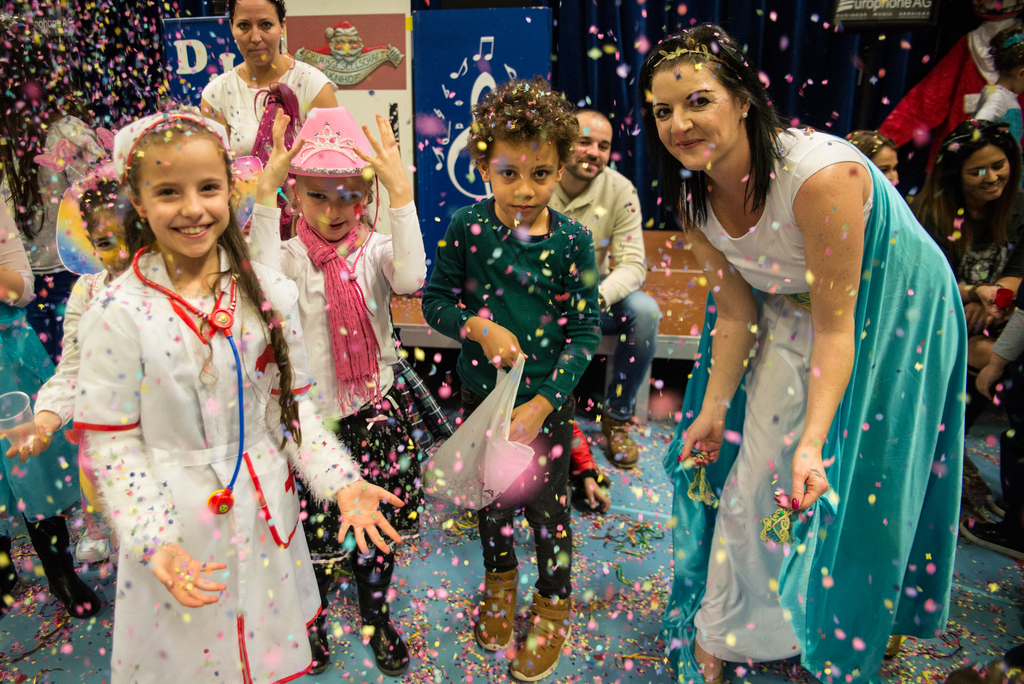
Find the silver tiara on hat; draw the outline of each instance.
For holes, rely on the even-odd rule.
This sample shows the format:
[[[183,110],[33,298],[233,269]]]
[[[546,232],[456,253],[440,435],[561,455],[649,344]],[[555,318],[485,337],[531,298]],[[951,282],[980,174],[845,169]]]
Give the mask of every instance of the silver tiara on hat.
[[[325,123],[322,130],[316,134],[312,140],[307,141],[297,156],[296,161],[301,164],[305,163],[309,158],[318,153],[331,151],[340,153],[358,165],[361,160],[355,151],[355,140],[350,137],[344,137],[332,131],[329,124]]]

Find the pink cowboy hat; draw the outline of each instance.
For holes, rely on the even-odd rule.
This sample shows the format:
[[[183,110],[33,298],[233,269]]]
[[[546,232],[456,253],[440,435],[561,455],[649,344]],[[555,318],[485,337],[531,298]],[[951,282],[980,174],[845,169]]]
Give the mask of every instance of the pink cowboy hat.
[[[335,108],[313,108],[297,136],[306,140],[303,146],[292,162],[290,168],[291,174],[313,176],[360,176],[367,164],[354,150],[358,149],[368,156],[373,156],[372,147],[359,126],[345,107],[340,106]]]

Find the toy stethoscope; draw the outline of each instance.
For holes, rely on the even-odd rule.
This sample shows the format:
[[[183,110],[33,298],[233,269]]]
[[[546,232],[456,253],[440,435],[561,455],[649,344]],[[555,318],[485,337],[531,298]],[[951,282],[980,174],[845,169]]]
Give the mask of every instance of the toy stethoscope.
[[[211,494],[206,505],[214,514],[221,515],[228,513],[234,505],[233,489],[239,473],[244,451],[245,428],[243,394],[243,383],[240,357],[231,330],[233,324],[236,305],[237,286],[234,276],[232,279],[229,305],[222,307],[223,290],[218,296],[213,309],[209,314],[200,310],[177,293],[145,277],[139,266],[139,258],[150,248],[144,247],[137,252],[132,262],[134,272],[143,284],[160,292],[169,298],[172,308],[196,333],[205,344],[209,344],[185,312],[189,312],[210,328],[210,340],[218,331],[227,339],[235,356],[238,387],[238,398],[240,429],[239,448],[234,471],[228,486]]]

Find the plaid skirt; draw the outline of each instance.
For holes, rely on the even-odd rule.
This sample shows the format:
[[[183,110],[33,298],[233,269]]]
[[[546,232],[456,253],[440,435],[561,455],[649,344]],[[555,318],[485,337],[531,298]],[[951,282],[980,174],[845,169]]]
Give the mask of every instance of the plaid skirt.
[[[360,468],[364,480],[384,488],[406,502],[400,509],[387,504],[381,504],[381,511],[390,524],[404,537],[418,531],[420,515],[423,509],[421,465],[422,453],[412,437],[413,429],[406,415],[406,408],[399,392],[391,387],[379,404],[366,406],[358,412],[341,420],[335,433],[341,443],[345,445]],[[328,563],[349,556],[351,551],[343,549],[337,538],[341,522],[341,515],[335,500],[320,508],[302,492],[302,504],[308,516],[303,525],[313,563]]]

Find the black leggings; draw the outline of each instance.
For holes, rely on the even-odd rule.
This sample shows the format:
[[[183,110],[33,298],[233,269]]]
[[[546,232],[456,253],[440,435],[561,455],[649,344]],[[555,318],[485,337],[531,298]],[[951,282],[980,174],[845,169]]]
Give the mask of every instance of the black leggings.
[[[534,533],[539,569],[536,591],[546,598],[565,597],[571,595],[571,567],[573,543],[570,521],[570,504],[567,493],[575,400],[571,395],[560,408],[548,416],[539,435],[530,445],[536,454],[528,469],[509,489],[490,505],[479,511],[478,522],[486,571],[505,572],[519,568],[511,528],[515,514],[521,508]],[[466,419],[473,412],[483,399],[462,386],[462,403]]]
[[[397,393],[393,389],[388,391],[381,405],[368,407],[340,422],[335,434],[360,468],[363,479],[386,489],[405,501],[405,505],[399,510],[388,504],[381,504],[381,511],[386,520],[400,530],[408,520],[415,520],[422,500],[419,455]],[[359,596],[360,610],[363,621],[369,623],[387,614],[386,593],[391,581],[395,562],[394,550],[384,554],[367,539],[370,549],[366,555],[355,550],[355,536],[350,530],[343,545],[338,543],[337,536],[341,523],[341,515],[335,500],[319,508],[303,491],[300,502],[308,515],[303,526],[321,593],[322,606],[327,609],[329,593],[334,583],[331,565],[338,564],[352,568]]]

